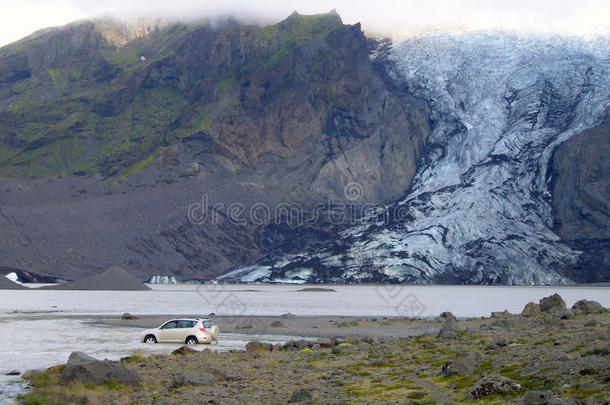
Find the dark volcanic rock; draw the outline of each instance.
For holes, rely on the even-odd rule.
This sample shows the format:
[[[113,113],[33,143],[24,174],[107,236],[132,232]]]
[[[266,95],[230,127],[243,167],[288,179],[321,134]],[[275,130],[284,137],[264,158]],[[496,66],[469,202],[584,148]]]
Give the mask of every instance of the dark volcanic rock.
[[[441,371],[441,375],[446,378],[457,375],[459,376],[463,376],[472,374],[475,370],[479,368],[479,364],[474,353],[466,353],[459,356],[454,359],[447,361],[443,366]]]
[[[445,319],[449,319],[456,320],[456,318],[453,313],[447,311],[440,313],[439,317]]]
[[[599,313],[604,312],[604,308],[599,302],[584,299],[578,301],[572,306],[572,310],[580,312],[586,314],[595,314]]]
[[[184,345],[172,351],[172,355],[178,355],[195,354],[199,352],[195,349],[187,345]]]
[[[608,184],[610,176],[610,115],[608,115],[602,125],[575,136],[558,146],[554,153],[551,163],[552,195],[552,203],[555,222],[555,231],[569,244],[577,250],[583,251],[575,265],[563,269],[566,275],[576,281],[585,282],[608,281],[610,265],[610,188]]]
[[[150,288],[132,276],[125,270],[119,267],[112,267],[99,274],[79,280],[67,283],[58,284],[53,286],[42,287],[40,288],[47,289],[70,290],[123,290],[127,291],[150,290]]]
[[[547,392],[539,391],[529,391],[524,395],[523,402],[522,400],[523,405],[547,405],[549,400],[550,396]]]
[[[73,352],[71,356],[60,376],[59,383],[63,385],[72,383],[95,384],[103,384],[112,381],[123,384],[140,385],[141,378],[138,373],[133,370],[118,364],[108,361],[100,361],[79,352]]]
[[[77,351],[70,353],[70,355],[68,361],[66,365],[69,366],[73,366],[86,364],[94,362],[99,360],[92,357],[83,352]]]
[[[265,343],[256,341],[252,341],[246,344],[246,351],[249,352],[271,352],[273,349],[273,345],[269,343]]]
[[[563,299],[557,294],[552,294],[554,295],[542,298],[539,302],[540,308],[542,312],[561,311],[566,310],[566,305]]]
[[[527,304],[526,304],[521,313],[521,316],[526,317],[532,317],[537,315],[541,312],[540,305],[536,303],[532,302],[531,302]]]

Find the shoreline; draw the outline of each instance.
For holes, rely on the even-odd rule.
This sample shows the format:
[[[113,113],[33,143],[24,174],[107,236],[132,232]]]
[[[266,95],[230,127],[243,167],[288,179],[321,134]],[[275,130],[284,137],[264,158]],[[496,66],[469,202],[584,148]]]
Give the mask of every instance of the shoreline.
[[[433,319],[414,319],[398,317],[320,316],[251,316],[243,315],[241,316],[209,316],[220,327],[220,333],[237,333],[249,335],[278,335],[289,336],[330,337],[342,335],[364,337],[406,337],[438,332],[441,324]],[[177,318],[197,318],[202,316],[147,315],[137,317],[138,319],[120,319],[113,318],[99,319],[96,323],[101,325],[149,328],[157,327],[167,320]]]
[[[573,310],[567,309],[560,296],[551,296],[547,302],[527,304],[521,314],[494,312],[488,317],[456,319],[449,312],[432,319],[413,319],[397,317],[267,316],[212,317],[222,332],[247,334],[256,342],[261,335],[304,336],[305,340],[288,341],[283,344],[248,343],[245,350],[214,351],[206,348],[194,351],[187,347],[170,353],[145,356],[137,353],[118,361],[98,361],[92,364],[138,374],[138,381],[91,386],[83,382],[62,384],[66,368],[77,374],[84,371],[72,365],[51,367],[32,380],[33,389],[25,395],[43,397],[51,401],[97,404],[201,404],[201,397],[214,404],[263,403],[395,403],[447,404],[460,402],[533,404],[527,398],[543,397],[555,404],[575,404],[574,399],[590,404],[602,404],[610,395],[610,313],[588,301]],[[158,326],[164,319],[181,317],[153,315],[124,320],[102,315],[91,322],[107,326],[144,327]],[[41,386],[36,380],[45,380]]]

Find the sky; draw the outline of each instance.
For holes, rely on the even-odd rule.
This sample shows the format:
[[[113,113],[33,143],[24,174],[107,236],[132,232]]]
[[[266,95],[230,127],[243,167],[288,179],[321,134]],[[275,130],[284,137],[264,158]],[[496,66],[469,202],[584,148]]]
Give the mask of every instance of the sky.
[[[608,32],[610,25],[610,0],[388,0],[259,0],[36,0],[0,0],[0,46],[13,42],[41,28],[62,25],[76,20],[109,14],[121,17],[162,17],[172,19],[224,15],[231,15],[262,23],[271,23],[279,21],[295,10],[303,14],[321,13],[336,9],[346,24],[360,22],[368,35],[401,35],[409,32],[433,29],[484,29],[495,28],[533,32],[549,32],[569,34],[588,34],[598,32]]]

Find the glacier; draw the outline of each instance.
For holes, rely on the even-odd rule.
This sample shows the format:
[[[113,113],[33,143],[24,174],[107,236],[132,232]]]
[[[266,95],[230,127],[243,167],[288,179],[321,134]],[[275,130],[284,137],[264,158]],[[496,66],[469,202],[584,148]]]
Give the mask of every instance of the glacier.
[[[569,284],[570,280],[561,275],[558,269],[575,261],[579,253],[564,244],[554,232],[547,169],[554,150],[562,141],[600,124],[610,106],[610,42],[606,34],[593,38],[489,32],[422,33],[394,41],[390,56],[392,79],[414,96],[426,100],[430,106],[433,131],[413,184],[401,200],[383,206],[391,220],[380,223],[375,215],[345,230],[338,240],[317,251],[273,258],[266,263],[265,272],[236,271],[243,280],[279,281],[306,274],[310,282],[352,282],[373,281],[415,283],[506,284],[510,285]]]

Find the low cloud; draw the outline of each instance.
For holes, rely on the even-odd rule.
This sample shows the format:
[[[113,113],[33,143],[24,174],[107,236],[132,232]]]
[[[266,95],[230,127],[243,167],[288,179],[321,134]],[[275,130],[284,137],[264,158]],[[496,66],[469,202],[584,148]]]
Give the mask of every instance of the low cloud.
[[[13,41],[34,30],[48,26],[65,24],[76,19],[109,14],[121,17],[159,17],[179,20],[230,15],[243,20],[264,24],[280,21],[295,10],[303,14],[321,13],[336,9],[346,23],[360,22],[367,33],[373,35],[401,35],[409,32],[433,29],[480,29],[499,28],[513,30],[575,34],[588,34],[594,32],[608,32],[610,26],[606,20],[610,12],[610,2],[603,0],[583,0],[576,2],[569,0],[515,0],[508,2],[504,0],[436,0],[423,2],[419,0],[388,0],[366,1],[338,0],[259,0],[227,0],[221,1],[185,0],[21,0],[17,2],[5,2],[0,7],[0,45]]]

